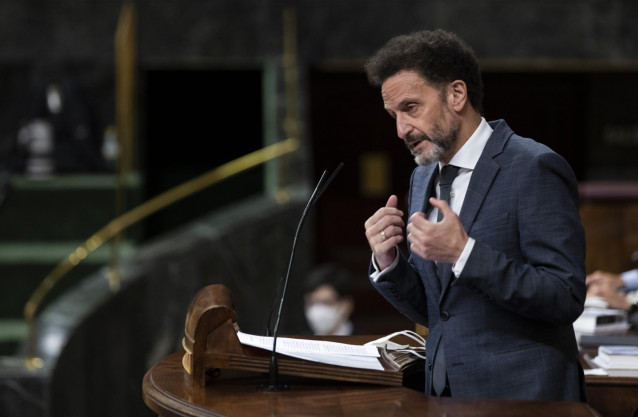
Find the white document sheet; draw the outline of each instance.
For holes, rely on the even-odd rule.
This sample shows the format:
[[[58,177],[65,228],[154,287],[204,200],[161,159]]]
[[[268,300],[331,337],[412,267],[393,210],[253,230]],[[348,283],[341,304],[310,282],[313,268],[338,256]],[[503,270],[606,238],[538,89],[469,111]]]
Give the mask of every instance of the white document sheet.
[[[277,341],[276,352],[282,354],[306,360],[340,366],[367,369],[383,370],[384,369],[378,359],[379,355],[378,348],[374,346],[356,345],[326,341],[278,337]],[[259,336],[238,332],[237,334],[240,341],[243,344],[260,348],[272,351],[273,345],[273,337]]]

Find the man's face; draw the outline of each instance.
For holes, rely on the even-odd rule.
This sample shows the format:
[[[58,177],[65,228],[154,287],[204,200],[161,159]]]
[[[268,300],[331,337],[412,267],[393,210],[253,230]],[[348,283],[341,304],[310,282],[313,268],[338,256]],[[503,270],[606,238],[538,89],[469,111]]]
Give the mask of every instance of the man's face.
[[[455,144],[460,127],[460,122],[458,117],[448,105],[445,91],[429,86],[419,74],[413,71],[401,71],[386,80],[382,85],[382,95],[385,109],[396,120],[397,134],[405,143],[419,165],[426,165],[441,160],[446,160]]]

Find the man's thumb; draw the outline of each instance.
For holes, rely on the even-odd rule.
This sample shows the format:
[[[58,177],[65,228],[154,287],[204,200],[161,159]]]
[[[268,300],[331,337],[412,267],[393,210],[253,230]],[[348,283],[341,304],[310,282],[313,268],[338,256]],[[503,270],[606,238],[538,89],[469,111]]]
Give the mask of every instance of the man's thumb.
[[[391,195],[388,200],[385,206],[386,207],[392,207],[397,208],[398,206],[398,199],[396,195]]]
[[[440,200],[435,198],[431,198],[430,200],[430,204],[438,209],[444,216],[451,211],[451,208],[448,203],[444,200]]]

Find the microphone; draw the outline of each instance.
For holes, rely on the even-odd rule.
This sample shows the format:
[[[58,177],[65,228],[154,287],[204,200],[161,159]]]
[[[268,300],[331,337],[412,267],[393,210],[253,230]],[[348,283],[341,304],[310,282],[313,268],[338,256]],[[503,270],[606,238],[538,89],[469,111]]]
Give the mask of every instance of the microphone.
[[[278,384],[278,370],[276,352],[276,345],[282,309],[284,304],[287,286],[295,252],[298,237],[307,216],[308,210],[313,206],[329,185],[343,166],[342,161],[333,172],[328,179],[324,181],[326,175],[326,171],[323,172],[304,209],[301,216],[295,233],[290,257],[285,277],[281,277],[275,296],[275,300],[279,290],[282,286],[277,318],[274,329],[272,354],[269,366],[269,384],[262,384],[257,388],[263,391],[274,392],[289,389],[287,385],[282,385]],[[275,304],[274,300],[273,302],[267,324],[266,334],[269,335],[271,318]]]
[[[299,223],[295,237],[292,251],[286,278],[289,273],[293,258],[297,236],[304,222],[307,211],[320,197],[345,164],[342,161],[335,169],[329,178],[325,182],[323,186],[321,186],[322,182],[326,175],[326,171],[323,172],[305,208]],[[271,325],[272,317],[276,303],[277,297],[281,290],[284,280],[284,276],[282,276],[279,281],[273,300],[266,324],[266,329],[265,336],[271,336],[272,334],[270,326]],[[280,308],[279,315],[281,312],[281,306]],[[283,301],[283,294],[282,296],[282,303]]]

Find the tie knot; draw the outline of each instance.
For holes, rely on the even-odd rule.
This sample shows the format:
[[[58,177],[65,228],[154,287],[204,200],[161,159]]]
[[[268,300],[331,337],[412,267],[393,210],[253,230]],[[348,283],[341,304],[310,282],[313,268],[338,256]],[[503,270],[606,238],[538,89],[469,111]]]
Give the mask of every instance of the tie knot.
[[[440,180],[439,185],[447,185],[451,184],[458,173],[460,168],[456,166],[450,165],[446,165],[442,167],[440,175]]]

